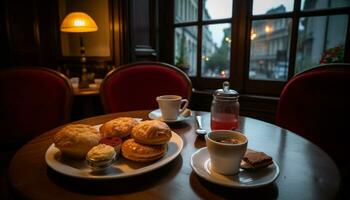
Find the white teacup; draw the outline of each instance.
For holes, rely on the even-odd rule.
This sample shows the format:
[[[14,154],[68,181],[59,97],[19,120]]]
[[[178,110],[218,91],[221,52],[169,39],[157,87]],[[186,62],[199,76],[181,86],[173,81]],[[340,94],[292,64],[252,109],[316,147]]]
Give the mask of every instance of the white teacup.
[[[220,130],[214,131],[209,133],[205,136],[206,144],[210,157],[211,169],[218,173],[225,175],[233,175],[239,173],[240,164],[246,151],[248,141],[246,136],[240,132],[227,130]]]
[[[156,99],[158,103],[162,116],[163,120],[175,120],[179,117],[177,116],[186,109],[189,103],[187,99],[182,99],[182,97],[177,95],[164,95],[162,96],[158,96]]]
[[[94,82],[97,86],[98,87],[99,87],[103,80],[104,79],[100,79],[96,78],[95,77]]]
[[[70,78],[71,83],[73,88],[78,88],[79,83],[80,79],[79,77],[74,77]]]

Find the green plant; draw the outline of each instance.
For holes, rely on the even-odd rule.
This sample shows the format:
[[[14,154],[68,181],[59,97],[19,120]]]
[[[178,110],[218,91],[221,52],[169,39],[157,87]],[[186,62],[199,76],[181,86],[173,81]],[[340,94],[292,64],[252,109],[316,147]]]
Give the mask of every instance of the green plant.
[[[339,63],[344,62],[344,46],[342,45],[338,45],[338,46],[331,48],[328,49],[324,51],[322,55],[320,60],[320,64],[333,63]]]

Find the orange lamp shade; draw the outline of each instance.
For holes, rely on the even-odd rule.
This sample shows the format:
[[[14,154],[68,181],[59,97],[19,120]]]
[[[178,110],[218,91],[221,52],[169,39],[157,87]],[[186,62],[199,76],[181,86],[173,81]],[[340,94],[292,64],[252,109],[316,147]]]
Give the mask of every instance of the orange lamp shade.
[[[98,30],[98,28],[95,22],[88,14],[81,12],[73,12],[66,15],[61,24],[60,30],[63,32],[77,32],[75,33],[84,32],[93,32]]]

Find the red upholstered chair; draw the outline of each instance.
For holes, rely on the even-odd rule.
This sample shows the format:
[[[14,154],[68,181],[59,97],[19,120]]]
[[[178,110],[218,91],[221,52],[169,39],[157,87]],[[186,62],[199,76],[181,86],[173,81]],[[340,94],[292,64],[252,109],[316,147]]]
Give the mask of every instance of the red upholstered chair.
[[[6,69],[0,71],[0,89],[1,93],[0,102],[0,183],[0,193],[3,199],[12,199],[12,193],[8,184],[7,169],[9,162],[14,154],[16,149],[34,137],[60,125],[69,121],[73,96],[73,90],[67,77],[60,73],[46,68],[35,67]]]
[[[350,132],[350,64],[331,64],[321,66],[304,72],[293,77],[286,85],[281,93],[276,116],[276,124],[303,136],[318,145],[330,155],[337,163],[341,169],[345,166],[350,167],[349,162],[349,141],[348,139]]]
[[[36,136],[69,121],[73,97],[72,87],[66,76],[56,71],[47,68],[35,67],[24,67],[20,68],[7,69],[0,71],[0,90],[2,94],[0,100],[0,117],[1,137],[0,141],[1,147],[14,147],[22,144]]]
[[[190,99],[192,92],[192,85],[190,80],[186,74],[177,68],[168,64],[157,62],[138,62],[116,68],[107,74],[104,80],[101,84],[100,93],[105,112],[108,113],[126,111],[151,109],[155,109],[159,106],[155,100],[157,96],[169,94],[179,95],[185,98]]]

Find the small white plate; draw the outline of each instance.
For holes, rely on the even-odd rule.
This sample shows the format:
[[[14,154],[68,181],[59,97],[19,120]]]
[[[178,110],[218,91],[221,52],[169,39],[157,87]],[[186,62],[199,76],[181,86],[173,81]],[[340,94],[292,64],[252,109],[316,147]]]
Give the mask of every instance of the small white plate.
[[[205,179],[211,182],[228,187],[244,189],[245,188],[254,188],[263,186],[268,184],[274,181],[278,177],[279,173],[279,167],[275,162],[266,168],[260,169],[255,171],[251,171],[240,169],[240,171],[237,175],[231,176],[227,176],[217,173],[211,169],[209,153],[206,147],[204,147],[195,152],[191,157],[191,165],[196,174]]]
[[[118,160],[114,163],[102,173],[95,173],[87,164],[84,160],[75,160],[69,159],[62,157],[59,149],[52,144],[47,150],[45,156],[45,160],[48,166],[59,173],[64,174],[68,176],[85,179],[116,179],[129,177],[138,175],[150,172],[163,166],[176,158],[180,153],[183,147],[183,140],[179,135],[172,131],[172,137],[168,143],[168,147],[167,152],[162,158],[154,162],[140,163],[132,161],[125,159],[121,156],[119,156]],[[94,127],[98,129],[99,125]]]
[[[160,109],[155,109],[157,110],[154,110],[148,114],[148,117],[151,119],[159,120],[161,121],[170,123],[183,121],[187,119],[191,116],[190,110],[185,110],[186,113],[190,112],[188,116],[185,116],[181,114],[178,116],[176,120],[164,120],[162,117]]]

